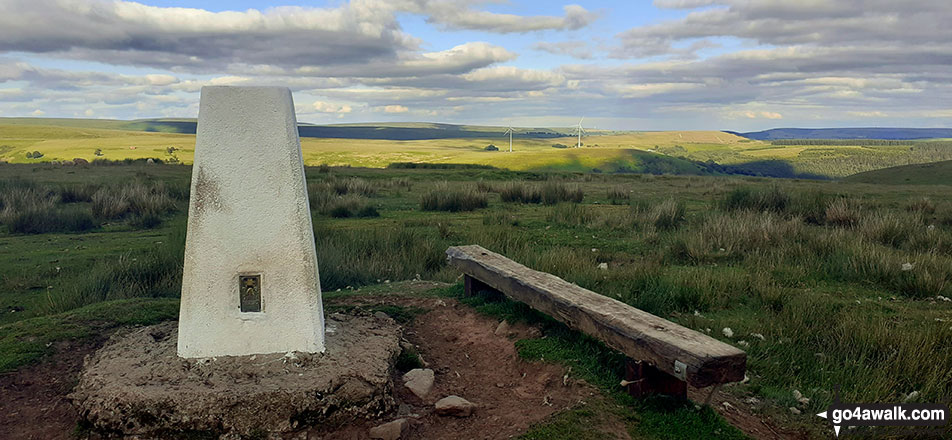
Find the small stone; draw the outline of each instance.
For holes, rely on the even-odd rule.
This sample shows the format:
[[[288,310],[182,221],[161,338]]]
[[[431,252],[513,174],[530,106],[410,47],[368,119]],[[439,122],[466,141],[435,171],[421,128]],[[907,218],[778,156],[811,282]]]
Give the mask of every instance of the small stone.
[[[378,319],[389,320],[391,319],[387,314],[381,311],[378,311],[374,313],[373,316]]]
[[[375,427],[370,429],[369,434],[371,439],[390,440],[398,440],[406,429],[408,425],[406,418],[401,418]]]
[[[911,271],[913,268],[913,264],[906,262],[901,265],[901,270],[904,271]]]
[[[919,391],[911,391],[903,400],[903,402],[906,403],[913,401],[917,399],[919,395]]]
[[[789,410],[792,414],[796,415],[800,415],[801,413],[802,412],[798,409],[794,407],[790,407]]]
[[[500,337],[508,336],[510,331],[510,327],[507,321],[503,320],[503,321],[499,323],[494,332],[494,335]]]
[[[729,338],[732,338],[734,333],[733,332],[731,328],[727,327],[725,327],[722,331],[723,335]]]
[[[740,340],[739,342],[738,340],[738,345],[747,348],[745,347],[749,347],[749,343],[748,342],[744,340]]]
[[[437,415],[446,416],[465,417],[469,417],[476,407],[476,405],[458,396],[452,395],[439,400],[435,404],[435,410]]]
[[[598,268],[598,269],[603,270],[608,270],[608,263],[606,263],[602,262],[604,263],[599,263]]]
[[[430,369],[413,369],[406,373],[403,377],[406,386],[413,394],[422,399],[431,391],[434,383],[434,372]]]
[[[759,333],[753,333],[749,336],[762,340],[760,341],[764,341],[765,339],[764,335]]]

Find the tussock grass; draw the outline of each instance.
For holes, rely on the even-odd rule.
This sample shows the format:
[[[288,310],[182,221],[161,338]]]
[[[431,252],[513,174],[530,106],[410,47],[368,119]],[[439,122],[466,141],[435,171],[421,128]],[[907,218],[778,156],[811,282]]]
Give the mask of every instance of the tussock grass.
[[[321,287],[326,290],[334,290],[373,284],[382,279],[396,280],[411,279],[419,274],[428,278],[439,278],[438,273],[445,268],[445,250],[448,245],[444,240],[409,228],[401,229],[375,229],[371,231],[321,229],[321,225],[315,224],[315,231]]]
[[[628,204],[630,197],[630,192],[626,187],[622,186],[613,186],[608,189],[607,196],[612,204]]]
[[[500,198],[503,202],[512,203],[541,203],[542,199],[542,195],[537,186],[527,184],[523,182],[509,182],[500,187]]]
[[[861,216],[859,204],[854,200],[846,198],[838,198],[829,203],[824,213],[824,219],[826,223],[836,227],[850,228],[859,224]]]
[[[754,189],[745,187],[734,189],[725,196],[721,203],[724,210],[731,211],[745,210],[764,211],[769,211],[779,213],[785,212],[791,203],[791,198],[789,194],[778,186],[772,186],[765,189]]]
[[[542,187],[541,191],[542,203],[548,205],[552,205],[563,202],[581,203],[584,197],[584,193],[579,185],[571,185],[555,182],[546,182]]]
[[[919,230],[924,231],[920,215],[885,211],[866,213],[860,225],[860,229],[864,236],[871,241],[880,243],[884,245],[899,248],[903,246]]]
[[[503,185],[500,190],[500,198],[503,202],[516,203],[536,204],[541,203],[548,205],[554,205],[561,202],[567,202],[580,203],[584,197],[584,193],[579,185],[565,183],[553,181],[547,181],[541,187],[537,185],[528,184],[524,182],[509,182]]]
[[[375,184],[359,178],[349,178],[347,179],[333,179],[329,181],[329,184],[334,191],[339,195],[355,194],[367,197],[375,196],[377,192],[377,187]]]
[[[648,221],[652,224],[659,230],[665,231],[678,229],[684,223],[685,219],[686,209],[683,203],[674,199],[668,198],[653,208],[648,214]]]
[[[936,211],[936,204],[926,197],[922,197],[906,205],[906,210],[910,212],[916,212],[925,215],[934,214]]]
[[[338,218],[349,218],[354,217],[361,218],[376,217],[380,215],[378,211],[362,193],[366,193],[366,189],[370,187],[364,180],[349,180],[336,186],[325,182],[313,183],[308,184],[308,198],[311,209],[322,215]],[[342,194],[339,190],[344,190]],[[375,193],[375,190],[369,192]]]
[[[91,197],[93,215],[102,220],[112,220],[135,216],[150,216],[157,217],[176,210],[176,204],[164,183],[160,182],[149,184],[142,182],[137,181],[129,183],[100,187]]]
[[[0,224],[4,224],[9,232],[21,234],[38,234],[54,232],[75,232],[88,231],[98,226],[88,211],[78,207],[61,206],[61,193],[50,187],[37,185],[28,181],[0,181]]]
[[[446,211],[450,212],[469,211],[488,207],[488,199],[485,194],[472,187],[468,186],[460,188],[456,187],[452,187],[444,182],[439,184],[433,189],[424,193],[421,198],[421,209],[425,211]]]
[[[380,215],[377,209],[373,206],[369,204],[367,200],[359,196],[349,194],[335,199],[325,207],[327,212],[331,217],[340,218],[358,217],[361,218],[378,217]]]

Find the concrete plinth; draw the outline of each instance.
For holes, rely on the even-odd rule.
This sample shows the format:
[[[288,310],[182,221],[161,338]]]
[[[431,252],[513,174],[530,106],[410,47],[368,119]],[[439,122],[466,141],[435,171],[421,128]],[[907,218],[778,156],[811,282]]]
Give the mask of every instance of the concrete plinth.
[[[192,180],[178,337],[178,355],[187,358],[290,352],[321,352],[324,348],[324,324],[314,240],[307,195],[302,156],[291,95],[289,89],[274,87],[202,87]]]
[[[327,351],[318,354],[294,353],[196,359],[183,359],[176,355],[176,325],[169,323],[139,329],[115,337],[86,362],[85,369],[71,398],[85,420],[98,430],[145,438],[175,438],[185,432],[204,432],[215,435],[247,436],[264,432],[285,433],[313,425],[334,426],[358,419],[375,418],[393,409],[392,365],[399,352],[400,327],[391,319],[368,316],[332,315],[328,320]]]

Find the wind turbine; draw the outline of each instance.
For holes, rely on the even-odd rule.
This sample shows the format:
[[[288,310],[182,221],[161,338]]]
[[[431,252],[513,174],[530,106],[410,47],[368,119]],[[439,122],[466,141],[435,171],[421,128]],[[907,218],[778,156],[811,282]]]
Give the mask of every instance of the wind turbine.
[[[510,122],[508,129],[503,135],[508,134],[509,136],[509,151],[511,154],[512,150],[512,141],[513,129]]]
[[[582,117],[575,128],[573,129],[573,133],[571,134],[577,134],[578,136],[578,141],[577,148],[581,148],[581,138],[585,132],[582,126],[582,122],[584,119],[584,117]]]

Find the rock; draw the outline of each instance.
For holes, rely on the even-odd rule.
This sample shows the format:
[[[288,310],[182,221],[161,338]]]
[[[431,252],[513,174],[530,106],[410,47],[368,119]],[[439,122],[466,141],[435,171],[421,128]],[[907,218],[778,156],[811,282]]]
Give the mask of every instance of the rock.
[[[794,399],[796,400],[801,404],[805,405],[809,404],[810,399],[803,396],[801,392],[798,390],[794,390],[792,394],[793,394]]]
[[[501,337],[508,336],[510,331],[510,327],[507,321],[503,320],[503,321],[499,323],[494,332],[495,336]]]
[[[901,265],[901,270],[904,271],[910,271],[914,268],[913,264],[906,262]]]
[[[147,160],[147,164],[154,164],[155,162],[152,158],[148,158]]]
[[[88,165],[89,163],[86,159],[80,158],[74,158],[73,161],[75,165]]]
[[[369,430],[370,439],[391,440],[395,440],[399,439],[408,426],[408,422],[405,418],[401,418],[375,427]]]
[[[598,269],[603,270],[608,270],[608,263],[603,262],[598,264]]]
[[[458,396],[452,395],[439,400],[435,404],[435,410],[437,415],[446,416],[465,417],[469,417],[476,407],[476,405]]]
[[[733,332],[731,328],[727,327],[725,327],[722,331],[722,332],[726,337],[731,338],[733,337]]]
[[[381,311],[377,311],[372,315],[376,318],[380,319],[387,320],[391,319],[387,314]]]
[[[903,403],[907,403],[913,401],[917,399],[919,395],[919,391],[912,391],[903,399]]]
[[[539,328],[535,327],[530,327],[527,332],[527,336],[530,338],[541,338],[542,336],[542,332]]]
[[[802,412],[798,409],[794,407],[790,407],[789,410],[792,414],[796,415],[800,415],[801,413]]]
[[[434,383],[434,372],[430,369],[413,369],[405,374],[403,378],[405,385],[413,394],[422,399],[431,391]]]

